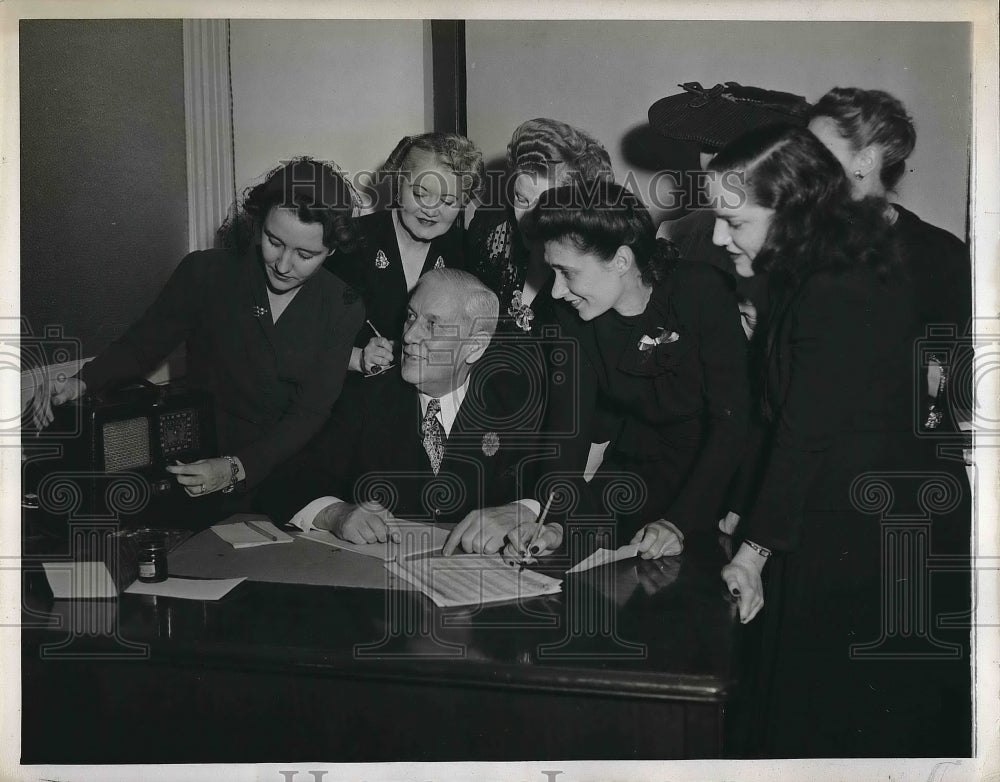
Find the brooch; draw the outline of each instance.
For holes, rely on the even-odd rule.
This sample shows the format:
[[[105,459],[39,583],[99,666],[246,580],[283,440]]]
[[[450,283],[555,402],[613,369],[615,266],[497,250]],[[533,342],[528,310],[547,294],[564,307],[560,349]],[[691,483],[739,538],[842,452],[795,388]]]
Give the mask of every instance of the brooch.
[[[442,256],[438,256],[436,260],[433,269],[437,270],[445,268],[445,263]]]
[[[530,306],[522,304],[522,290],[516,290],[513,295],[511,302],[508,308],[508,315],[512,316],[517,326],[523,331],[528,332],[531,330],[531,322],[535,315]]]
[[[268,309],[259,305],[252,305],[252,311],[254,318],[260,318],[268,313]]]
[[[500,443],[499,435],[495,432],[487,432],[482,439],[482,450],[485,455],[490,457],[495,455],[499,449]]]
[[[375,260],[375,265],[377,269],[383,270],[388,267],[389,263],[388,259],[385,253],[380,249],[377,253]]]
[[[665,328],[661,326],[658,330],[656,338],[648,335],[643,335],[638,342],[638,349],[642,352],[648,351],[659,345],[672,343],[678,341],[680,337],[678,333],[673,331],[667,332]]]

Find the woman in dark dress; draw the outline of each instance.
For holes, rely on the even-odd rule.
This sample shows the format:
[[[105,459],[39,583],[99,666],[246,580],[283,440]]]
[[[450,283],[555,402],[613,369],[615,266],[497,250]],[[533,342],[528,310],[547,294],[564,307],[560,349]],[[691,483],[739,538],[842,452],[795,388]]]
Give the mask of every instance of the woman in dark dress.
[[[709,166],[716,174],[710,188],[717,221],[714,240],[735,258],[769,275],[771,311],[766,338],[763,408],[769,425],[760,485],[737,530],[744,540],[721,576],[737,600],[742,621],[750,622],[762,609],[759,656],[744,693],[751,753],[771,757],[963,755],[968,749],[968,705],[962,706],[962,693],[968,694],[968,657],[928,660],[925,653],[945,649],[917,631],[892,638],[902,591],[918,588],[929,572],[903,572],[892,546],[899,530],[892,518],[917,524],[911,534],[936,553],[968,554],[967,487],[962,470],[943,470],[930,447],[912,435],[913,342],[917,317],[881,200],[854,200],[839,161],[810,133],[800,128],[778,126],[748,133],[722,150]],[[959,576],[946,594],[934,579],[934,611],[968,608],[968,590]],[[958,630],[945,656],[969,649]],[[905,617],[923,627],[936,627],[932,617]]]
[[[234,244],[244,251],[206,250],[185,256],[152,306],[127,332],[62,385],[37,390],[36,419],[42,427],[51,421],[50,404],[60,404],[145,375],[182,342],[186,343],[187,383],[193,388],[208,390],[214,396],[219,448],[227,455],[167,468],[192,497],[254,488],[279,464],[296,452],[319,430],[341,390],[353,339],[364,319],[364,309],[356,294],[322,267],[326,258],[351,249],[356,241],[355,195],[343,175],[331,165],[303,157],[273,170],[262,184],[250,189],[232,225],[253,228]]]
[[[361,240],[358,250],[348,255],[330,259],[327,268],[360,292],[364,300],[368,322],[357,333],[349,369],[366,374],[377,374],[393,363],[398,356],[409,295],[423,273],[436,268],[463,268],[463,233],[459,218],[469,199],[481,189],[484,177],[482,154],[466,137],[448,133],[428,133],[403,138],[384,164],[381,174],[390,186],[391,207],[359,218],[358,223]]]
[[[571,512],[581,516],[595,510],[615,516],[617,545],[633,542],[645,558],[678,554],[687,531],[711,529],[718,516],[719,504],[742,454],[749,407],[747,345],[734,292],[722,272],[705,264],[682,261],[669,241],[657,240],[649,213],[634,195],[616,184],[559,187],[545,192],[526,223],[527,235],[544,246],[545,261],[554,270],[553,311],[562,336],[579,350],[579,371],[552,394],[565,396],[549,404],[551,429],[568,429],[557,417],[571,415],[577,422],[574,436],[560,443],[558,462],[548,474],[582,475],[593,434],[594,411],[599,405],[612,416],[601,423],[611,438],[602,463],[587,487],[578,486],[582,506]]]
[[[576,182],[613,181],[614,175],[608,153],[598,141],[585,132],[554,119],[539,118],[526,121],[515,130],[507,148],[507,204],[502,206],[482,205],[478,207],[467,231],[467,267],[497,294],[500,300],[501,330],[529,332],[538,325],[534,306],[546,308],[547,290],[551,281],[551,269],[545,264],[541,247],[529,248],[518,226],[537,201],[540,194],[551,187]]]
[[[918,422],[924,429],[954,428],[958,420],[968,420],[971,409],[971,347],[962,343],[972,316],[971,262],[967,246],[951,233],[925,222],[898,204],[885,203],[887,221],[893,224],[904,265],[911,278],[923,337],[933,327],[955,336],[942,339],[945,346],[930,359],[926,388],[921,377],[918,398],[926,400]],[[809,129],[831,150],[846,172],[855,198],[888,198],[906,171],[906,162],[916,144],[916,131],[903,103],[885,91],[837,87],[826,93],[810,111]]]

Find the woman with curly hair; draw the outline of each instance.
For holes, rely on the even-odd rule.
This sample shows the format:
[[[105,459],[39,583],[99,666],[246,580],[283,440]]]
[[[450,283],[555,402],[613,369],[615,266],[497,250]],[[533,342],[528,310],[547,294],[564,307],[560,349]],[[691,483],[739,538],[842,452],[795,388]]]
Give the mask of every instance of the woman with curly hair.
[[[874,197],[886,201],[906,171],[906,163],[915,146],[916,134],[913,121],[901,101],[885,91],[837,87],[826,93],[810,111],[809,128],[832,152],[846,172],[855,198]],[[904,266],[914,283],[917,310],[924,333],[931,327],[951,328],[959,339],[965,334],[972,316],[971,260],[966,244],[950,233],[926,222],[899,204],[885,202],[886,217],[894,227]],[[957,356],[938,355],[930,360],[926,391],[920,376],[920,397],[927,400],[919,421],[925,429],[941,429],[945,413],[950,406],[953,418],[947,423],[955,427],[955,412],[961,418],[968,416],[971,406],[971,373],[963,373],[964,387],[956,389],[948,377],[948,366],[969,358],[969,350],[964,346]],[[949,391],[949,404],[944,404],[943,391]]]
[[[422,275],[434,268],[463,268],[463,234],[459,218],[468,202],[483,187],[484,173],[482,154],[470,140],[458,134],[433,132],[402,138],[382,168],[380,179],[389,183],[391,206],[358,219],[361,244],[357,251],[347,256],[330,259],[326,267],[362,293],[369,322],[357,333],[349,369],[368,375],[378,374],[393,364],[398,355],[409,295]]]
[[[888,527],[864,499],[885,483],[892,498],[884,511],[902,518],[927,518],[935,552],[961,551],[953,509],[969,500],[961,469],[942,475],[932,451],[913,436],[911,423],[915,312],[881,200],[854,200],[846,175],[833,154],[809,131],[786,125],[752,131],[724,147],[711,163],[711,194],[716,217],[714,241],[728,252],[741,273],[767,272],[772,306],[767,328],[762,407],[769,429],[761,463],[761,479],[738,528],[743,543],[721,574],[746,624],[763,609],[756,683],[743,689],[751,726],[750,752],[770,757],[963,755],[961,693],[964,661],[921,661],[917,655],[936,645],[915,632],[896,646],[884,642],[907,577],[915,584],[928,574],[892,572]],[[924,480],[953,498],[947,513],[926,514]]]
[[[507,183],[507,206],[499,209],[480,205],[470,225],[467,238],[467,268],[495,291],[500,299],[501,324],[516,331],[530,332],[535,315],[531,304],[551,279],[551,271],[545,263],[540,249],[530,250],[517,226],[538,200],[540,194],[551,187],[573,183],[614,182],[614,174],[607,151],[598,141],[585,132],[555,119],[539,118],[525,121],[514,132],[506,151]]]
[[[327,257],[353,248],[356,238],[354,191],[335,165],[301,157],[271,171],[263,182],[249,190],[233,223],[247,225],[238,215],[249,216],[255,241],[241,241],[244,253],[219,248],[186,255],[149,309],[125,334],[63,384],[37,390],[35,419],[41,427],[51,422],[50,404],[61,404],[147,374],[181,342],[186,343],[187,385],[213,393],[218,440],[223,456],[167,468],[192,497],[252,489],[280,463],[296,452],[319,430],[341,390],[354,337],[365,317],[361,301],[343,282],[322,269]]]
[[[569,382],[553,383],[547,421],[551,431],[571,431],[574,436],[558,443],[557,459],[540,467],[540,493],[548,495],[547,482],[583,474],[596,425],[610,441],[600,466],[587,487],[577,480],[568,487],[556,511],[578,517],[604,513],[615,518],[616,545],[634,544],[644,559],[680,554],[686,533],[712,529],[722,498],[742,454],[749,410],[747,346],[734,293],[722,272],[706,264],[681,260],[673,244],[657,238],[649,212],[634,194],[614,183],[564,185],[544,192],[525,224],[526,235],[544,248],[544,260],[553,272],[554,319],[566,344],[578,346],[578,367],[574,370],[565,362]],[[574,497],[580,501],[576,508],[567,505]]]

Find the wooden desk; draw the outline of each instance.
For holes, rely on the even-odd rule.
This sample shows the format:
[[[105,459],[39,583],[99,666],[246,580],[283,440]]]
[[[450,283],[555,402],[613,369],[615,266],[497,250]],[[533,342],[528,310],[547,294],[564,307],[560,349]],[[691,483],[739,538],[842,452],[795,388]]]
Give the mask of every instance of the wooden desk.
[[[723,749],[723,715],[734,685],[738,618],[718,573],[726,557],[715,539],[690,540],[682,557],[648,562],[634,559],[565,580],[563,594],[478,609],[439,609],[416,593],[245,582],[216,604],[125,595],[111,601],[53,601],[39,571],[24,573],[22,763],[156,763],[318,761],[601,759],[659,759],[721,756]],[[54,615],[62,617],[62,628],[42,627]]]

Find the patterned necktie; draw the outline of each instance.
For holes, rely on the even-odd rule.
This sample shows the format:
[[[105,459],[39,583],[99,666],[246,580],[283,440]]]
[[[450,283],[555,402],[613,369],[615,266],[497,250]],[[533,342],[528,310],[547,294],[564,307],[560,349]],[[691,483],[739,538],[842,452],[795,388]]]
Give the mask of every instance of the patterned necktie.
[[[421,430],[423,437],[423,446],[429,458],[433,472],[436,476],[439,471],[443,456],[444,434],[443,427],[436,415],[441,411],[440,401],[436,399],[430,399],[425,413],[421,423]]]

